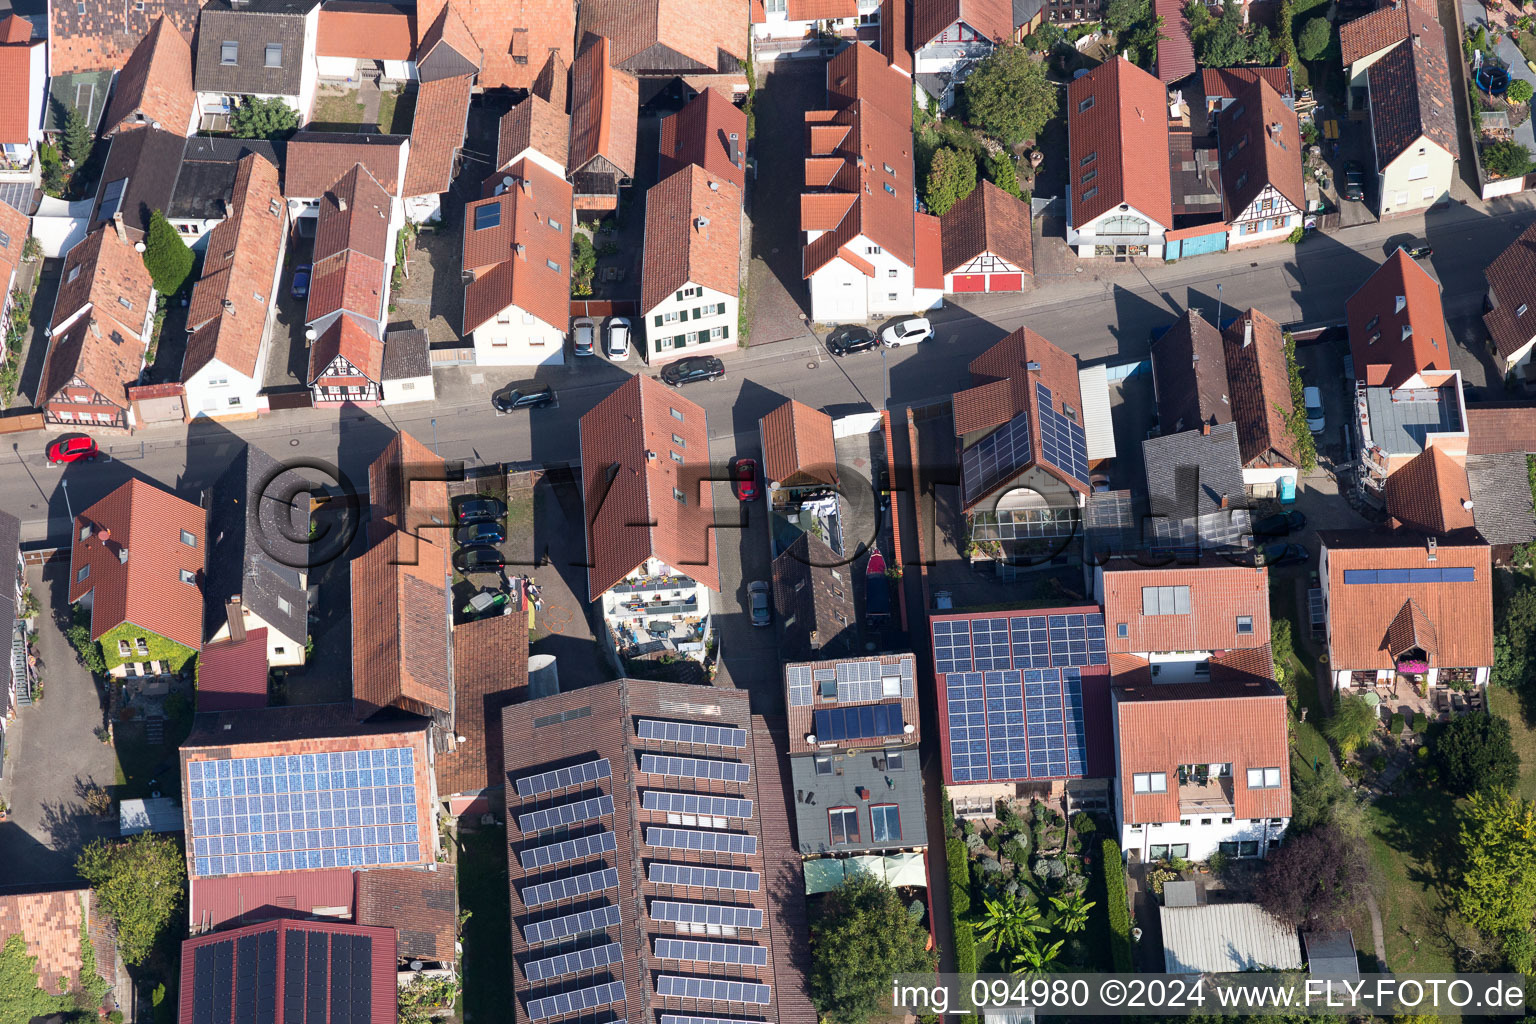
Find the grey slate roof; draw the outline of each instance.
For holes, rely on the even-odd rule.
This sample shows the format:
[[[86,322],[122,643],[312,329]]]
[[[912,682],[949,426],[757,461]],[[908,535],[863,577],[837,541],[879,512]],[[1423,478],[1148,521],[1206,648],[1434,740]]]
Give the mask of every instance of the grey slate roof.
[[[1536,515],[1529,486],[1526,456],[1523,452],[1471,455],[1465,459],[1475,527],[1491,546],[1522,544],[1536,540]]]
[[[841,561],[824,542],[809,533],[802,533],[772,562],[772,581],[775,607],[783,627],[781,657],[802,660],[813,657],[828,658],[852,655],[857,641],[857,625],[852,585],[856,578],[850,565],[837,565]]]
[[[230,0],[211,0],[201,9],[194,81],[198,92],[297,96],[300,90],[305,44],[305,19],[309,11],[317,6],[320,0],[241,0],[232,6]],[[236,61],[232,64],[222,63],[222,48],[226,40],[237,44]],[[266,54],[267,45],[281,45],[280,64],[275,67],[267,67]]]
[[[238,161],[251,152],[266,159],[276,167],[282,167],[278,147],[269,141],[197,136],[187,140],[181,167],[169,205],[164,213],[170,219],[223,220],[231,201]]]
[[[112,138],[101,179],[96,205],[93,210],[91,228],[110,220],[110,211],[103,211],[102,201],[115,182],[126,180],[119,205],[126,225],[131,229],[147,231],[153,210],[165,210],[170,204],[186,144],[185,138],[174,132],[148,127],[118,133]]]
[[[1213,548],[1238,545],[1249,524],[1243,483],[1240,451],[1234,423],[1225,423],[1210,428],[1208,433],[1194,429],[1143,441],[1148,500],[1147,539],[1162,546]]]
[[[69,107],[79,104],[93,133],[97,131],[106,107],[115,73],[112,69],[52,75],[48,83],[48,100],[45,113],[44,130],[49,132],[62,131],[64,117]]]
[[[5,625],[0,630],[0,689],[7,688],[12,678],[11,651],[11,624],[15,623],[18,611],[15,599],[20,536],[20,519],[0,511],[0,623]]]
[[[801,854],[845,853],[854,854],[917,848],[928,844],[918,749],[899,748],[903,754],[903,771],[885,771],[885,751],[868,748],[851,757],[835,752],[831,755],[834,774],[817,775],[814,767],[818,755],[799,755],[789,758],[795,803],[796,833]],[[869,808],[881,804],[897,804],[902,838],[892,843],[873,843]],[[855,807],[859,816],[859,842],[832,847],[828,811],[835,807]],[[859,795],[860,786],[867,791],[867,798]]]
[[[224,606],[229,597],[239,594],[244,605],[290,639],[302,644],[307,635],[308,598],[303,583],[310,556],[317,549],[308,543],[308,497],[302,472],[286,469],[257,446],[245,445],[243,455],[238,456],[214,486],[210,502],[208,581],[204,589],[207,600],[205,634],[210,639],[225,621]],[[288,603],[287,612],[280,607],[279,599]]]
[[[385,381],[424,377],[431,374],[430,350],[427,332],[421,329],[394,330],[386,334],[381,378]]]

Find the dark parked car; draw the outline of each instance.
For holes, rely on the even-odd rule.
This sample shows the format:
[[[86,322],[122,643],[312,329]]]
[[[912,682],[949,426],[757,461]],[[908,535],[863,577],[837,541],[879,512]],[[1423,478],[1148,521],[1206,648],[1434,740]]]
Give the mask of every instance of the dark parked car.
[[[660,372],[659,379],[668,386],[677,387],[696,382],[719,379],[725,376],[725,366],[718,358],[711,356],[684,357],[667,365]]]
[[[505,517],[507,509],[504,503],[496,499],[479,496],[472,496],[461,501],[456,508],[456,515],[458,523],[463,526],[479,523],[494,523]]]
[[[1257,551],[1256,560],[1257,565],[1271,568],[1294,564],[1306,563],[1310,556],[1306,548],[1299,544],[1283,542],[1278,542],[1266,545]]]
[[[1345,166],[1344,182],[1342,193],[1344,199],[1359,201],[1365,199],[1364,184],[1365,179],[1363,166],[1358,161],[1348,161]]]
[[[291,295],[295,298],[306,298],[308,294],[312,272],[312,265],[306,263],[295,269],[291,285]]]
[[[863,326],[848,325],[836,328],[827,339],[827,348],[835,356],[839,357],[876,349],[880,344],[874,332]]]
[[[1305,529],[1306,517],[1298,511],[1284,511],[1264,518],[1253,523],[1252,532],[1257,537],[1282,537]]]
[[[765,627],[772,624],[772,616],[769,584],[765,581],[755,581],[749,584],[749,599],[751,624],[756,627]]]
[[[557,398],[556,392],[550,384],[533,381],[511,383],[494,394],[492,398],[493,406],[500,412],[507,412],[521,408],[539,408],[553,404]]]
[[[462,548],[453,556],[454,568],[461,573],[482,572],[497,570],[505,564],[502,554],[494,547],[479,546],[475,547]]]
[[[457,532],[457,542],[462,546],[469,546],[501,543],[505,538],[504,532],[500,524],[495,522],[480,522],[469,526],[461,527]]]

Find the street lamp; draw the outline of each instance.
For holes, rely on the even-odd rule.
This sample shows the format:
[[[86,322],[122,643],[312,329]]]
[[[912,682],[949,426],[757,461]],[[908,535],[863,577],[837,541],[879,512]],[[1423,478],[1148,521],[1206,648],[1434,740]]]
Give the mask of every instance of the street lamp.
[[[888,371],[886,359],[888,350],[884,344],[880,344],[880,350],[882,365],[882,379],[883,399],[882,412],[889,408],[889,390]]]
[[[73,524],[73,518],[72,507],[68,495],[67,477],[63,477],[61,481],[62,488],[67,510],[72,524]],[[71,532],[73,529],[73,525],[71,525]]]
[[[1222,301],[1222,286],[1220,282],[1217,284],[1218,300],[1218,310],[1215,325],[1219,331],[1221,327]]]
[[[441,455],[438,449],[437,428],[437,420],[435,417],[431,419],[431,424],[433,432],[433,441],[434,453]]]

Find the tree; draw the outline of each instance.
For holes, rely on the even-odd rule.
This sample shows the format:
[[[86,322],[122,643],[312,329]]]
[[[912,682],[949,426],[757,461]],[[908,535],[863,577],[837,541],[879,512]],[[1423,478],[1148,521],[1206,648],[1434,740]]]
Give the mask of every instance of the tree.
[[[1453,719],[1435,743],[1434,752],[1447,787],[1459,795],[1490,789],[1513,789],[1519,779],[1520,758],[1514,749],[1508,720],[1484,713],[1463,715]]]
[[[85,116],[75,105],[67,106],[65,114],[62,141],[64,154],[77,167],[83,164],[89,157],[95,141],[92,129]]]
[[[1325,17],[1315,17],[1306,22],[1297,39],[1297,50],[1300,57],[1305,60],[1312,61],[1322,57],[1331,40],[1331,31],[1329,23]]]
[[[1067,935],[1078,933],[1086,929],[1090,910],[1095,906],[1096,902],[1087,900],[1082,892],[1075,892],[1070,897],[1056,896],[1048,897],[1055,910],[1053,925]]]
[[[1330,823],[1312,831],[1288,837],[1284,845],[1269,855],[1255,892],[1258,902],[1270,913],[1300,928],[1329,928],[1337,926],[1364,899],[1370,879],[1370,870],[1362,846]]]
[[[1482,156],[1485,169],[1501,178],[1515,177],[1529,173],[1533,167],[1530,149],[1522,144],[1511,140],[1505,140],[1492,143],[1483,149]]]
[[[185,859],[176,840],[145,832],[123,841],[95,840],[82,851],[75,864],[76,872],[95,889],[101,905],[117,926],[119,952],[127,964],[133,967],[143,963],[181,905],[185,884]]]
[[[1220,17],[1214,21],[1202,38],[1197,52],[1200,65],[1217,68],[1232,66],[1246,62],[1250,55],[1249,41],[1243,35],[1241,6],[1235,2],[1227,2]]]
[[[574,234],[572,264],[572,294],[576,296],[588,296],[592,294],[592,287],[597,261],[597,254],[590,238],[586,233],[578,231]]]
[[[1518,692],[1529,686],[1529,681],[1536,676],[1536,588],[1524,574],[1513,574],[1509,596],[1503,600],[1495,618],[1497,624],[1494,640],[1495,659],[1491,675],[1493,683]]]
[[[192,252],[159,210],[152,212],[149,229],[146,236],[143,262],[153,281],[156,291],[163,295],[173,295],[179,292],[191,272],[195,258]]]
[[[1022,198],[1022,191],[1018,181],[1017,169],[1011,157],[1006,153],[999,153],[989,158],[986,168],[986,178],[1000,189],[1017,198]]]
[[[1142,22],[1150,19],[1152,9],[1150,0],[1109,0],[1103,21],[1106,27],[1117,34],[1123,33]]]
[[[287,137],[299,128],[298,112],[277,97],[248,97],[237,106],[230,119],[230,130],[236,138],[254,138],[269,139]]]
[[[1536,906],[1536,810],[1529,801],[1518,798],[1505,789],[1475,793],[1464,807],[1459,833],[1461,852],[1460,883],[1454,894],[1455,907],[1467,923],[1491,935],[1501,936],[1512,931],[1529,929]]]
[[[1506,94],[1509,100],[1516,103],[1529,103],[1536,92],[1536,87],[1533,87],[1532,83],[1524,79],[1514,79],[1508,86]]]
[[[862,1024],[877,1011],[890,986],[893,975],[933,970],[936,958],[924,948],[929,937],[925,928],[908,915],[899,895],[885,882],[868,875],[856,875],[826,895],[821,915],[812,928],[811,993],[823,1020],[836,1024]]]
[[[1325,734],[1338,748],[1341,754],[1346,757],[1367,740],[1378,723],[1377,710],[1367,702],[1363,695],[1347,695],[1340,700],[1334,716],[1327,721],[1324,727]]]
[[[1213,19],[1208,4],[1203,0],[1189,0],[1182,12],[1190,27],[1191,38],[1197,41],[1210,27]]]
[[[1058,110],[1057,86],[1047,80],[1045,64],[1020,45],[1000,46],[979,62],[964,84],[969,120],[1009,145],[1035,137]]]
[[[1047,930],[1036,907],[1023,901],[1014,892],[1005,892],[1001,899],[984,901],[985,916],[978,929],[979,933],[998,950],[1020,950],[1039,934]]]
[[[970,149],[958,149],[943,147],[933,154],[925,192],[925,201],[931,213],[941,216],[972,192],[976,186],[977,170],[975,155]]]

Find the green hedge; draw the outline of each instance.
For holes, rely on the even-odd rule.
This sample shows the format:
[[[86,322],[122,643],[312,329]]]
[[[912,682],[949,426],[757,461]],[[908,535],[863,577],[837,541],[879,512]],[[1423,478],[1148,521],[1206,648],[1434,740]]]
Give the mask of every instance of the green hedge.
[[[950,886],[952,915],[957,919],[969,912],[971,904],[970,891],[969,858],[964,842],[955,836],[946,841],[946,848]]]
[[[956,970],[958,974],[972,974],[977,972],[977,959],[973,926],[970,922],[955,920],[954,931]]]
[[[1114,839],[1105,839],[1101,848],[1101,868],[1104,873],[1105,886],[1111,935],[1111,952],[1115,972],[1127,973],[1133,970],[1133,961],[1131,939],[1131,920],[1120,847]]]

